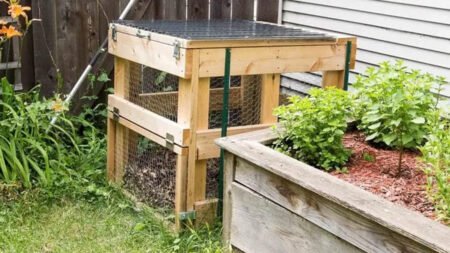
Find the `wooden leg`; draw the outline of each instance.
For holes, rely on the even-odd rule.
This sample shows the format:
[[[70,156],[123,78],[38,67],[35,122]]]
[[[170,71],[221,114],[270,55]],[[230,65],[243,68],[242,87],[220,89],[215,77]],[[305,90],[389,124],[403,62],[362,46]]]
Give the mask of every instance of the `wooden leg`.
[[[197,130],[207,130],[209,121],[209,102],[210,78],[201,78],[196,81],[194,80],[191,81],[191,92],[192,96],[191,105],[191,121],[190,128],[191,130],[189,150],[188,175],[188,191],[187,210],[194,210],[194,206],[195,202],[205,200],[206,198],[206,188],[207,166],[207,160],[198,160],[197,151]],[[198,86],[197,88],[193,88],[192,86]],[[196,103],[196,107],[192,105]]]
[[[113,182],[115,182],[115,150],[116,140],[115,142],[116,136],[116,123],[113,119],[109,118],[107,120],[107,175],[109,180]]]
[[[182,228],[181,220],[180,222],[179,218],[179,214],[186,211],[186,186],[187,182],[188,162],[188,156],[181,155],[177,155],[176,174],[176,178],[175,201],[175,211],[176,219],[175,217],[176,225],[177,230]]]
[[[336,87],[340,89],[343,89],[344,87],[344,81],[345,71],[324,71],[323,74],[322,84],[322,88],[331,87]]]
[[[280,82],[280,74],[266,74],[262,76],[261,102],[261,123],[264,124],[277,123],[278,119],[273,113],[274,109],[279,106]]]

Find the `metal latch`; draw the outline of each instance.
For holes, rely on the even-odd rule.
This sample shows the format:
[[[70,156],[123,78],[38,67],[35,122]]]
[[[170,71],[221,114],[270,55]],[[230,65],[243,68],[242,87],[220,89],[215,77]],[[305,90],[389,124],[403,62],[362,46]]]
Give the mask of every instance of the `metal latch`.
[[[194,210],[192,211],[184,212],[180,212],[179,215],[179,219],[180,221],[191,220],[195,220],[196,218],[196,211]]]
[[[116,122],[118,122],[120,117],[120,112],[118,108],[114,107],[112,112],[113,116],[113,120]]]
[[[174,147],[174,136],[170,134],[167,133],[166,136],[166,148],[167,148],[173,151]]]
[[[117,32],[116,27],[113,23],[113,25],[111,25],[111,33],[112,39],[115,43],[117,40]]]
[[[174,40],[176,41],[173,44],[174,48],[173,57],[177,59],[178,61],[180,58],[180,42],[178,40]]]
[[[151,35],[149,32],[147,35],[143,35],[141,31],[142,30],[137,30],[136,36],[139,38],[145,38],[149,40],[151,40]]]

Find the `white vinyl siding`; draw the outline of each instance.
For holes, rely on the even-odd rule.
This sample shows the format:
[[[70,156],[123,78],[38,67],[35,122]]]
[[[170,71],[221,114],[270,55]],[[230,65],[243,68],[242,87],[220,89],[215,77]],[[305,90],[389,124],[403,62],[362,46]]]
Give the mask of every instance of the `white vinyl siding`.
[[[283,24],[314,30],[356,36],[358,40],[357,64],[355,70],[351,71],[350,82],[354,81],[356,76],[363,73],[367,67],[374,66],[383,61],[393,61],[397,59],[402,59],[408,67],[421,70],[432,74],[446,77],[450,82],[450,0],[301,0],[284,0],[282,3],[281,20]],[[321,73],[293,73],[283,76],[283,87],[286,92],[295,92],[306,93],[312,86],[320,86],[321,80]],[[450,86],[444,92],[445,96],[450,97]]]

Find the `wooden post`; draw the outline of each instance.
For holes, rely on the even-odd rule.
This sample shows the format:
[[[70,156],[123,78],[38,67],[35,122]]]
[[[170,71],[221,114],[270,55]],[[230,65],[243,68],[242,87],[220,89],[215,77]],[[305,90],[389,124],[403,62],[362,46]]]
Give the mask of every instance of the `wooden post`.
[[[262,74],[261,103],[261,124],[277,123],[278,119],[273,113],[273,110],[279,106],[280,88],[280,74]]]
[[[345,71],[324,71],[323,73],[322,86],[323,88],[330,87],[336,87],[340,89],[343,89],[344,85],[344,81]]]
[[[115,175],[115,155],[116,149],[115,151],[116,140],[115,142],[116,136],[116,122],[108,117],[107,122],[107,175],[109,180],[113,182],[117,181],[116,180]]]
[[[189,211],[194,210],[194,205],[196,201],[204,200],[206,193],[206,160],[201,161],[197,160],[197,130],[204,130],[208,129],[209,109],[209,100],[210,78],[199,78],[199,59],[200,55],[198,50],[194,50],[193,55],[192,74],[189,91],[191,99],[190,104],[190,125],[189,123],[190,131],[189,153],[188,162],[188,173],[187,196],[187,210]]]
[[[113,167],[114,169],[114,183],[121,183],[124,171],[124,167],[129,159],[130,149],[130,145],[135,144],[133,140],[137,141],[137,137],[135,133],[130,131],[126,127],[111,121],[109,130],[111,131],[115,130],[114,147],[108,146],[112,149],[108,151],[109,155],[115,155],[115,159],[109,159],[108,170],[110,174]],[[130,76],[132,68],[137,67],[137,64],[115,56],[115,95],[126,99],[130,99]],[[117,147],[121,147],[121,154],[117,154]],[[114,133],[108,132],[109,137]]]

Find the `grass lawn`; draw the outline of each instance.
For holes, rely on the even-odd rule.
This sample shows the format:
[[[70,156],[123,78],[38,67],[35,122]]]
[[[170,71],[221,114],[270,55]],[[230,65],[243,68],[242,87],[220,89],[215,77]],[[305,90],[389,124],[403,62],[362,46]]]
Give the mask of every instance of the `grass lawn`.
[[[90,203],[85,201],[53,200],[49,201],[32,193],[27,196],[21,196],[17,199],[11,200],[5,200],[0,197],[0,252],[222,252],[220,240],[220,228],[211,229],[205,228],[195,232],[190,230],[179,234],[173,232],[166,227],[161,220],[156,218],[155,214],[150,210],[137,210],[130,202],[115,198],[104,201]]]

